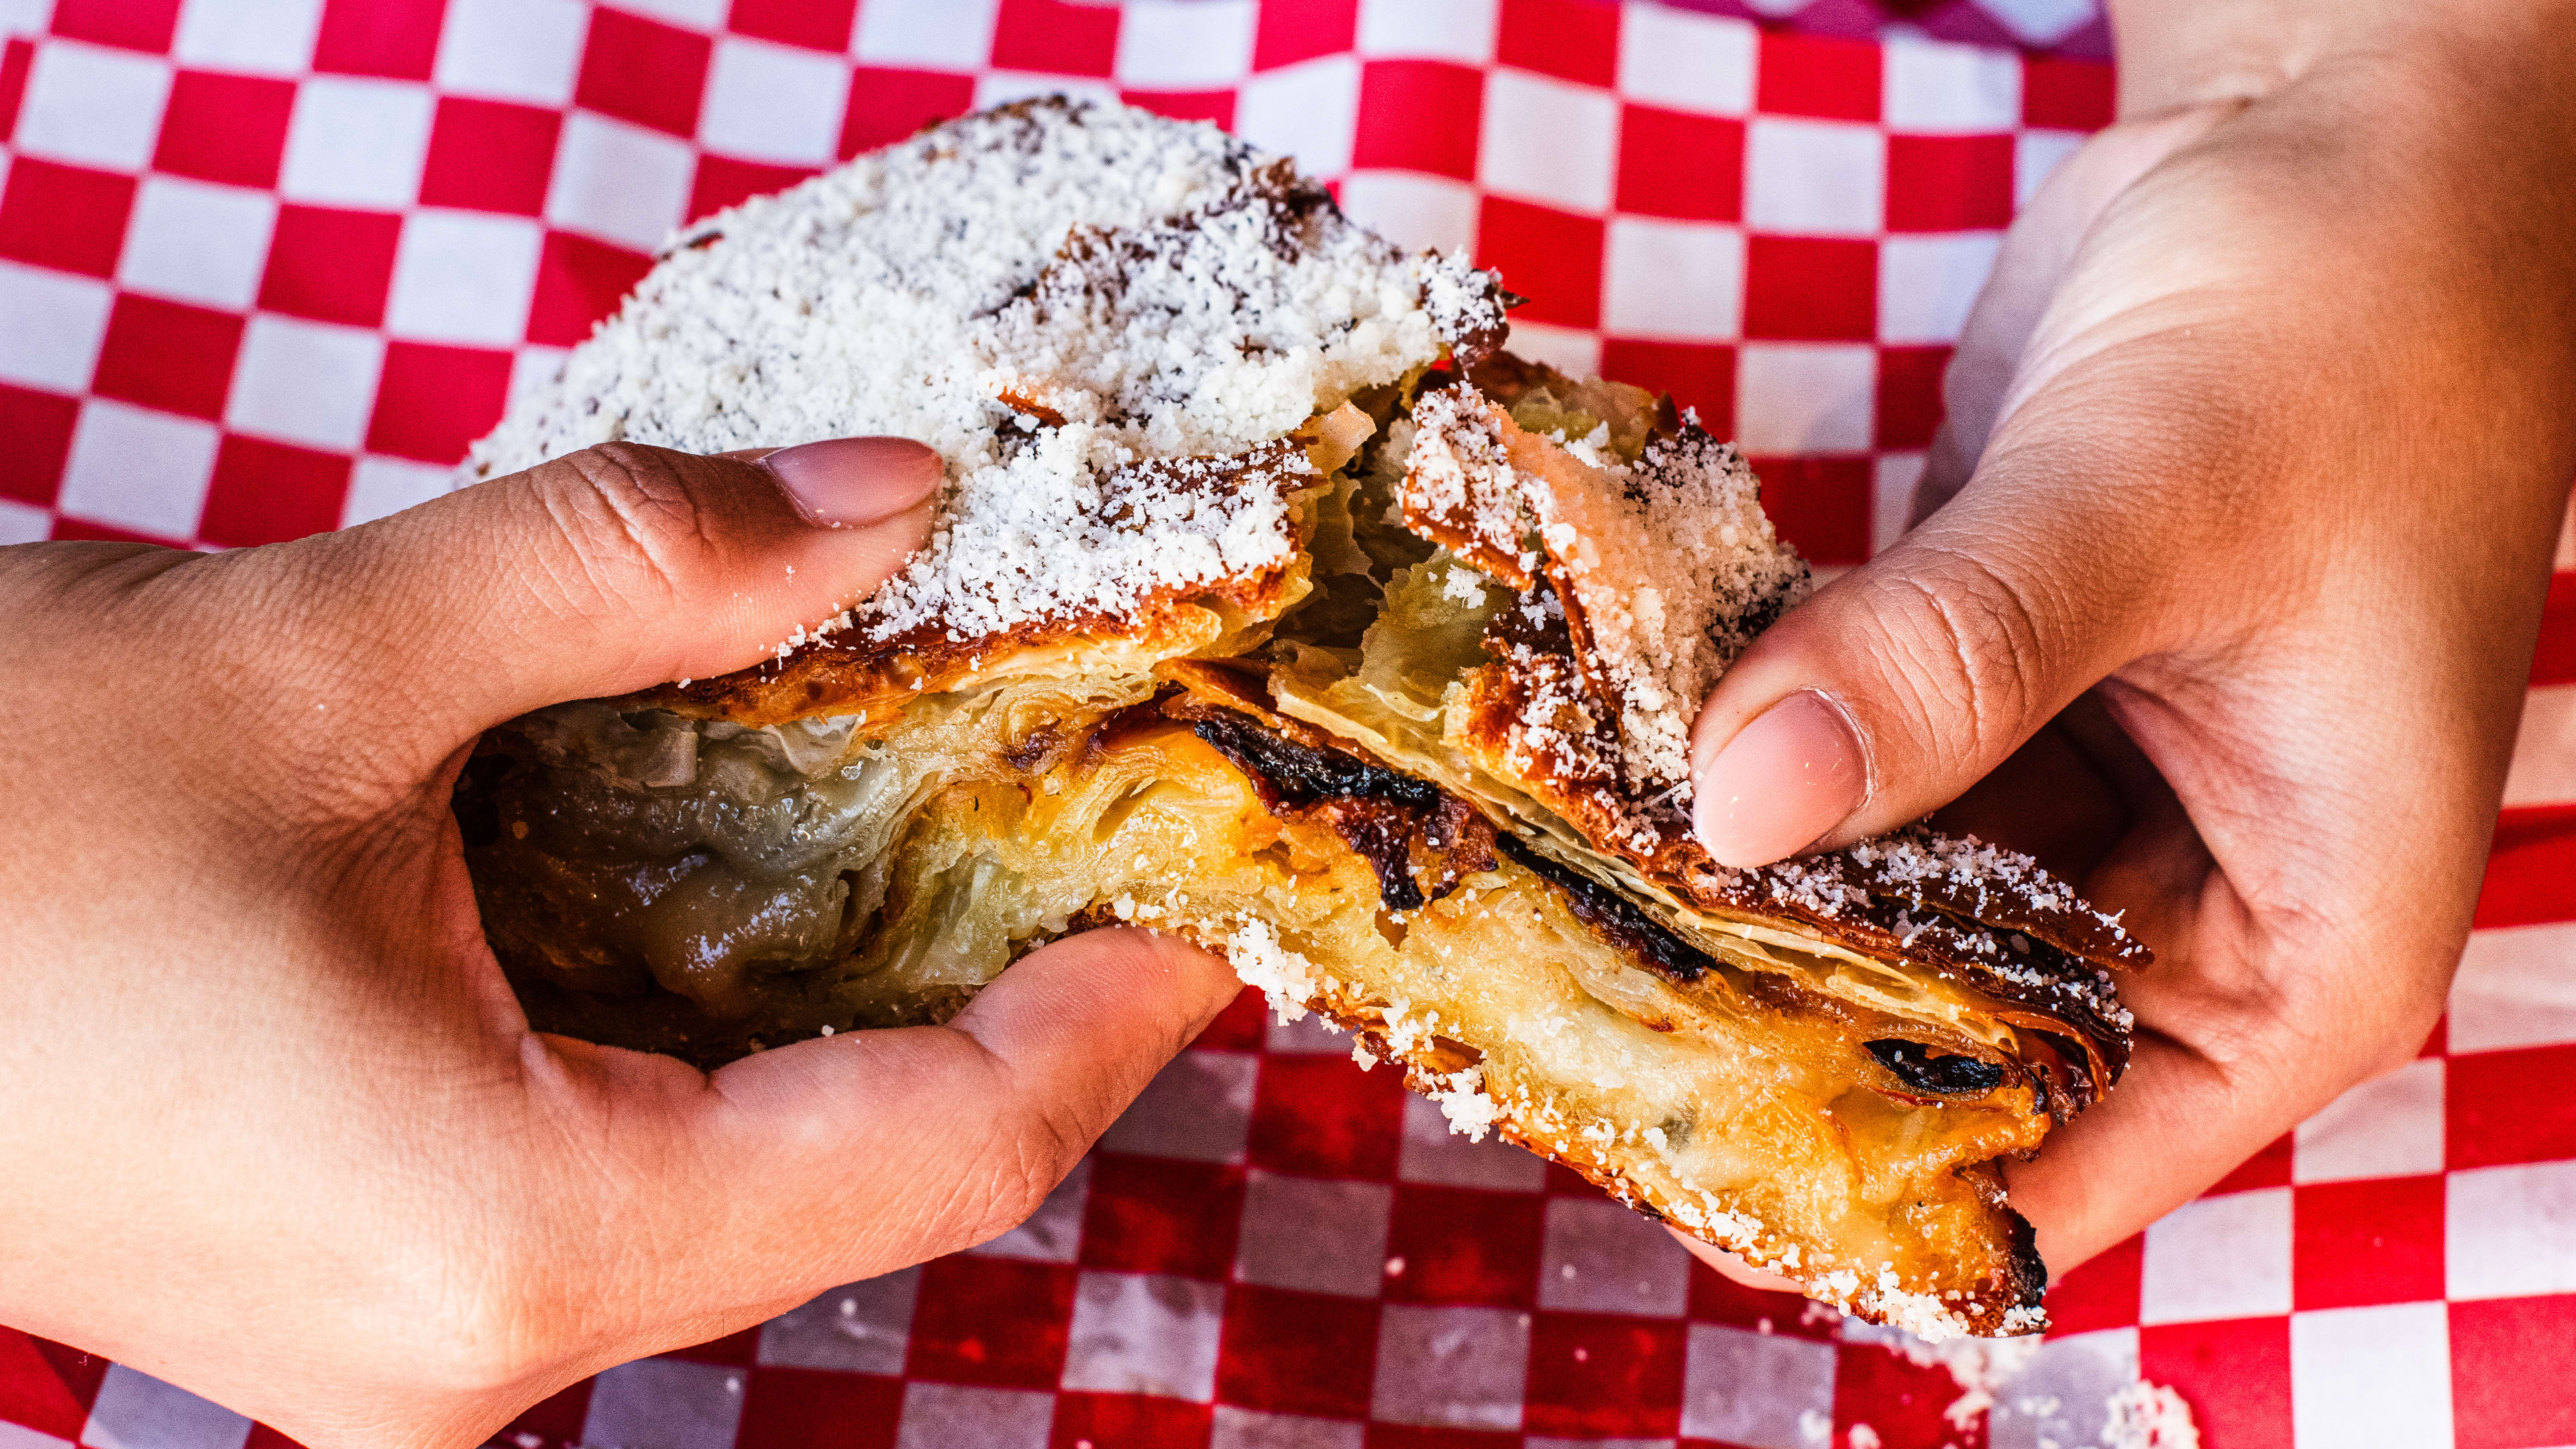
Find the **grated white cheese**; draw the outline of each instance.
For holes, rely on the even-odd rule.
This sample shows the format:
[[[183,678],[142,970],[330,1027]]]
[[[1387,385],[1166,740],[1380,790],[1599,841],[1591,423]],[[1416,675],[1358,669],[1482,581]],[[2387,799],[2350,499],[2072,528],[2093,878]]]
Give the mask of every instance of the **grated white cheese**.
[[[467,480],[508,473],[586,446],[621,439],[704,453],[872,433],[916,438],[940,452],[950,481],[927,548],[842,621],[874,642],[926,627],[961,641],[1082,614],[1127,614],[1145,599],[1283,566],[1294,554],[1284,487],[1209,488],[1209,479],[1137,472],[1140,461],[1232,456],[1281,437],[1317,411],[1437,359],[1445,344],[1501,327],[1492,281],[1460,258],[1405,253],[1344,220],[1319,188],[1212,126],[1175,122],[1135,109],[1050,98],[967,117],[710,219],[668,251],[620,311],[571,354],[559,378],[519,401],[468,461]]]

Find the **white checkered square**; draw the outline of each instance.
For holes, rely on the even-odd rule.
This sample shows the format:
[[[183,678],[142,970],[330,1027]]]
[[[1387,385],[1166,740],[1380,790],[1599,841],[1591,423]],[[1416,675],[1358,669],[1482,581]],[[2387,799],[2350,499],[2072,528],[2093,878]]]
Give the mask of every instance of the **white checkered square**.
[[[1407,1093],[1403,1103],[1403,1134],[1399,1154],[1398,1177],[1406,1182],[1524,1192],[1538,1192],[1545,1182],[1545,1163],[1531,1153],[1503,1144],[1490,1133],[1475,1141],[1453,1130],[1438,1104]]]
[[[1078,1259],[1082,1232],[1093,1162],[1087,1155],[1052,1189],[1027,1219],[1000,1235],[967,1251],[979,1256],[1070,1264]]]
[[[796,47],[731,36],[717,40],[698,127],[698,139],[709,151],[780,164],[825,165],[833,162],[850,87],[850,68],[843,60]]]
[[[1321,179],[1339,178],[1351,169],[1360,73],[1358,63],[1348,56],[1331,56],[1263,72],[1247,79],[1236,91],[1232,132],[1257,147],[1291,156],[1303,172]]]
[[[247,1440],[253,1422],[235,1412],[120,1364],[110,1365],[95,1397],[80,1442],[87,1449],[239,1449]]]
[[[918,1381],[906,1383],[901,1422],[895,1439],[896,1449],[1047,1449],[1054,1400],[1050,1394],[1032,1391],[968,1387]]]
[[[964,71],[978,70],[989,62],[1000,0],[871,0],[860,6],[852,47],[861,63],[879,66],[912,66]]]
[[[1492,192],[1567,210],[1598,213],[1609,206],[1616,161],[1619,115],[1615,97],[1607,91],[1506,68],[1488,72],[1483,98],[1479,163],[1480,182]]]
[[[1745,222],[1748,229],[1783,234],[1866,237],[1880,232],[1884,216],[1886,134],[1871,125],[1759,115],[1746,124]]]
[[[648,16],[681,26],[702,30],[712,30],[724,24],[731,6],[731,0],[617,0],[617,8],[636,14]]]
[[[0,498],[0,547],[42,541],[50,536],[53,514],[49,509],[7,498]],[[9,1449],[6,1439],[0,1439],[0,1449]]]
[[[1203,91],[1235,86],[1250,73],[1257,17],[1255,0],[1133,0],[1122,7],[1114,69],[1121,86],[1148,91]]]
[[[318,448],[354,451],[363,440],[385,354],[385,339],[374,331],[259,313],[246,326],[224,417],[228,428]]]
[[[896,1375],[902,1372],[908,1347],[909,1331],[918,1297],[919,1267],[913,1267],[830,1290],[804,1305],[765,1323],[760,1329],[756,1357],[759,1364]]]
[[[521,406],[529,396],[551,386],[560,379],[564,364],[570,354],[568,349],[529,344],[516,350],[508,385],[508,407]]]
[[[1248,1177],[1239,1228],[1236,1276],[1241,1281],[1274,1287],[1358,1297],[1374,1296],[1381,1285],[1393,1190],[1384,1183],[1288,1176],[1256,1171]]]
[[[298,86],[279,182],[279,192],[290,200],[355,207],[402,208],[416,201],[434,110],[434,96],[426,87],[398,82],[340,77],[311,77]]]
[[[1660,1225],[1605,1197],[1550,1197],[1546,1206],[1538,1300],[1543,1309],[1679,1318],[1687,1308],[1689,1255]]]
[[[2576,803],[2576,685],[2549,685],[2529,689],[2502,801],[2508,807]]]
[[[1701,15],[1662,5],[1630,5],[1623,10],[1617,78],[1620,92],[1631,101],[1672,110],[1742,117],[1753,110],[1758,33],[1752,22],[1736,18]]]
[[[1363,1449],[1366,1428],[1359,1423],[1298,1415],[1261,1412],[1219,1403],[1213,1409],[1208,1449]]]
[[[2446,1179],[2446,1293],[2455,1300],[2576,1293],[2576,1160],[2562,1160],[2451,1172]]]
[[[1265,1026],[1265,1050],[1273,1054],[1306,1055],[1349,1055],[1353,1044],[1352,1036],[1331,1025],[1320,1013],[1306,1012],[1293,1021],[1273,1013]]]
[[[1892,545],[1907,529],[1914,495],[1926,466],[1926,454],[1918,452],[1893,452],[1878,454],[1873,461],[1871,535],[1870,550],[1873,555]]]
[[[1259,1060],[1247,1054],[1188,1049],[1166,1066],[1099,1140],[1102,1148],[1131,1154],[1213,1162],[1239,1161],[1244,1149]]]
[[[179,15],[171,53],[175,60],[188,67],[294,76],[310,68],[323,0],[185,0]]]
[[[1893,345],[1947,344],[1956,341],[1999,251],[2002,235],[1992,232],[1969,232],[1952,234],[1894,235],[1883,238],[1878,244],[1878,340]]]
[[[1866,344],[1802,343],[1747,343],[1739,350],[1737,367],[1736,432],[1743,449],[1754,454],[1856,452],[1869,448],[1875,417],[1876,349]]]
[[[1086,1271],[1078,1278],[1061,1386],[1074,1390],[1140,1394],[1205,1403],[1212,1400],[1225,1293],[1223,1284],[1166,1275]]]
[[[1530,1316],[1509,1309],[1388,1304],[1381,1311],[1371,1416],[1390,1423],[1493,1430],[1517,1429],[1521,1421],[1530,1334]]]
[[[388,516],[445,494],[454,476],[454,469],[405,459],[368,455],[356,460],[343,499],[340,527],[348,527]]]
[[[2105,1443],[2110,1399],[2139,1379],[2139,1334],[2136,1328],[2118,1328],[2049,1338],[2041,1344],[1999,1394],[1987,1426],[1987,1449],[2042,1449],[2046,1446],[2087,1446]]]
[[[124,289],[234,311],[248,310],[257,295],[279,206],[271,193],[153,174],[140,183],[117,270],[117,280]]]
[[[1448,60],[1473,65],[1491,62],[1499,17],[1499,0],[1360,0],[1355,43],[1359,54],[1373,58],[1410,57]]]
[[[1506,346],[1520,356],[1544,363],[1570,375],[1581,377],[1598,376],[1601,370],[1602,336],[1594,331],[1516,320],[1506,332]]]
[[[2288,1313],[2291,1307],[2292,1197],[2288,1187],[2226,1194],[2185,1204],[2146,1230],[2142,1275],[2140,1322],[2146,1324],[2240,1318]]]
[[[557,147],[545,208],[546,219],[555,225],[640,251],[656,251],[685,216],[695,166],[695,153],[686,142],[583,110],[567,115]]]
[[[1980,9],[2004,24],[2020,41],[2037,46],[2050,46],[2102,13],[2095,0],[1977,0]]]
[[[1726,225],[1620,216],[1608,222],[1604,261],[1603,327],[1618,336],[1695,341],[1733,341],[1741,335],[1746,243],[1740,230]]]
[[[2445,1063],[2437,1058],[2416,1060],[2388,1074],[2356,1086],[2295,1129],[2293,1177],[2299,1183],[2355,1180],[2440,1173],[2444,1166]]]
[[[1835,1345],[1781,1334],[1765,1334],[1719,1324],[1693,1323],[1688,1328],[1680,1429],[1685,1437],[1723,1441],[1751,1449],[1817,1449],[1807,1426],[1819,1417],[1830,1427],[1836,1375]]]
[[[589,7],[576,0],[448,0],[433,75],[439,90],[470,96],[552,106],[568,104],[573,94],[589,19]]]
[[[2296,1313],[2289,1321],[2291,1396],[2294,1438],[2301,1449],[2403,1449],[2452,1443],[2451,1369],[2446,1306],[2438,1301]]]
[[[385,315],[386,330],[397,336],[434,342],[510,346],[524,337],[543,243],[543,228],[532,220],[467,211],[427,209],[413,213],[403,224]]]
[[[1116,88],[1104,81],[1052,74],[1008,71],[992,71],[981,75],[976,82],[973,104],[979,109],[1002,105],[1021,100],[1052,95],[1110,103],[1119,99]]]
[[[1475,188],[1467,183],[1411,171],[1372,170],[1353,173],[1342,182],[1341,199],[1347,215],[1398,244],[1409,248],[1472,252],[1479,229],[1481,198]]]
[[[743,1372],[733,1366],[651,1357],[604,1370],[593,1382],[582,1430],[582,1443],[597,1445],[652,1445],[656,1449],[732,1449],[743,1403]]]
[[[2026,207],[2048,176],[2079,149],[2086,138],[2081,133],[2053,130],[2036,129],[2018,132],[2014,144],[2014,182],[2016,210]]]
[[[1997,134],[2014,132],[2021,122],[2021,58],[2012,51],[1894,36],[1882,45],[1882,123],[1891,132],[1922,134]]]
[[[29,155],[73,164],[131,172],[146,168],[154,150],[172,82],[171,68],[166,62],[127,51],[53,39],[38,45],[27,77],[11,146]]]
[[[2568,968],[2576,959],[2576,921],[2473,931],[2451,988],[2447,1045],[2453,1054],[2576,1042],[2576,972]]]
[[[0,260],[0,340],[0,380],[64,392],[84,391],[92,381],[115,291],[104,282]]]
[[[62,514],[166,539],[185,540],[195,535],[220,441],[220,431],[210,423],[103,399],[90,399],[82,405],[55,505]]]

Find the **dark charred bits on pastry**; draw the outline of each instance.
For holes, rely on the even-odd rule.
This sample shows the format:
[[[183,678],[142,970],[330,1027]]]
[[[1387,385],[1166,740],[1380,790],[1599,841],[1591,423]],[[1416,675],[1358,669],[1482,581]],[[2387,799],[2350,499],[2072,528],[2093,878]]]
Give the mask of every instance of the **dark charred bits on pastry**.
[[[1686,984],[1717,968],[1717,961],[1656,922],[1619,893],[1542,854],[1510,835],[1496,836],[1502,852],[1555,887],[1577,919],[1612,942],[1643,958],[1669,979]]]
[[[1186,720],[1194,734],[1225,755],[1251,779],[1271,808],[1319,815],[1349,847],[1368,861],[1379,882],[1381,903],[1390,911],[1411,911],[1454,890],[1460,877],[1491,866],[1490,829],[1472,810],[1429,784],[1336,751],[1291,741],[1249,719],[1223,710],[1210,710]]]
[[[1920,1043],[1901,1039],[1882,1039],[1863,1043],[1872,1056],[1914,1091],[1944,1096],[1974,1096],[1986,1093],[2001,1085],[2006,1074],[2003,1066],[1964,1055],[1935,1055]]]

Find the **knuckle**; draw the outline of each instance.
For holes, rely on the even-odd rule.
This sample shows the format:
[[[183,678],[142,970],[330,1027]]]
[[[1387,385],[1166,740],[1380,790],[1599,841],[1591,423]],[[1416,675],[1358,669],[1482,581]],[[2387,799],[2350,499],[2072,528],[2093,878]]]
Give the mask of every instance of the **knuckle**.
[[[2047,694],[2045,636],[2038,605],[2012,575],[1962,551],[1936,550],[1934,568],[1900,578],[1913,597],[1906,612],[1910,627],[1898,632],[1902,673],[1924,720],[1944,722],[1930,743],[1939,748],[1948,734],[1956,751],[1979,759],[2017,734]]]
[[[566,552],[567,582],[608,601],[666,598],[681,592],[713,563],[719,551],[707,503],[683,471],[680,455],[627,443],[607,443],[576,452],[543,467],[535,473],[536,496]]]

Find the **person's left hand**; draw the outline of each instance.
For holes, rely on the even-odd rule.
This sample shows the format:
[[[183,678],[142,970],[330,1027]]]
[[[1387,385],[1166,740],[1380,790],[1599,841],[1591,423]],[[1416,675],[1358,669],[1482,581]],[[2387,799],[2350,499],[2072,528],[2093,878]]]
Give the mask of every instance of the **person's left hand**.
[[[339,534],[213,557],[131,545],[47,544],[0,550],[0,914],[0,1073],[10,1092],[0,1123],[0,1321],[115,1358],[262,1419],[318,1449],[470,1445],[558,1387],[611,1364],[745,1328],[836,1285],[979,1242],[1021,1220],[1156,1070],[1237,993],[1232,974],[1207,954],[1140,931],[1092,932],[1030,955],[946,1027],[846,1034],[772,1050],[714,1071],[532,1032],[484,942],[448,795],[478,732],[537,706],[731,671],[873,588],[923,538],[940,467],[919,444],[880,439],[817,444],[750,462],[610,444]]]

